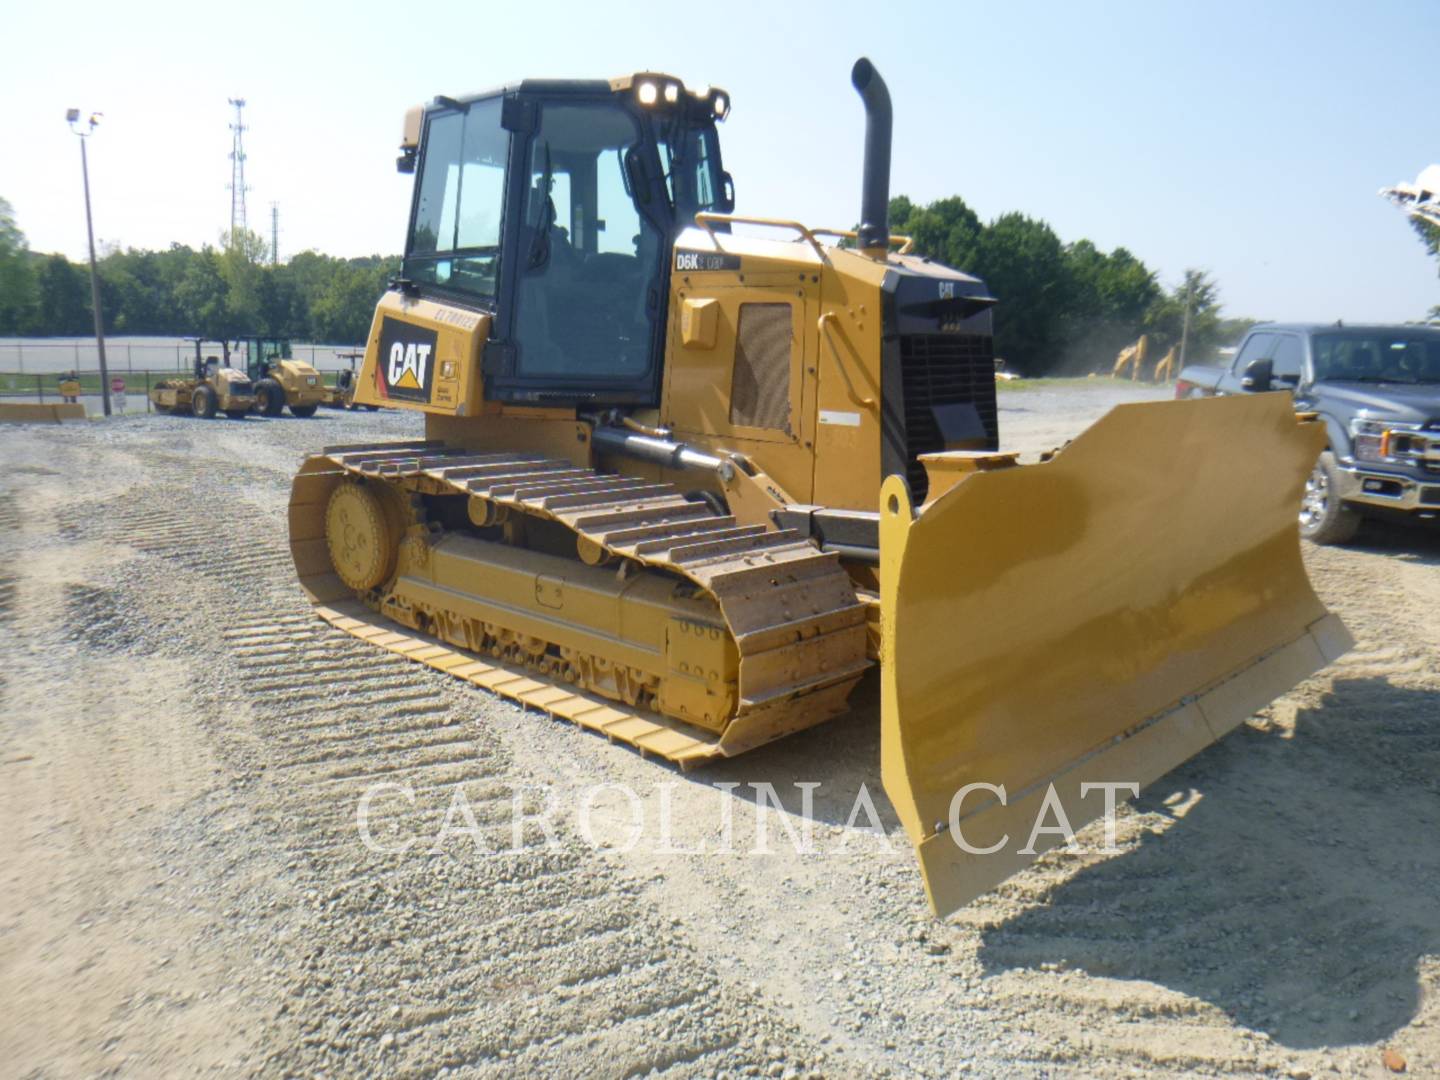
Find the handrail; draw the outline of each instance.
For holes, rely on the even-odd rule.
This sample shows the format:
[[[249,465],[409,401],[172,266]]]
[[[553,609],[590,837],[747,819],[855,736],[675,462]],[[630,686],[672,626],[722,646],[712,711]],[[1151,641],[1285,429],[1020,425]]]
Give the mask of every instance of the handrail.
[[[850,375],[847,364],[829,331],[829,324],[837,319],[835,312],[826,312],[819,315],[818,326],[821,338],[829,345],[845,384],[847,395],[853,403],[863,408],[871,409],[877,407],[875,398],[860,395],[856,390]]]
[[[858,241],[858,233],[853,230],[847,230],[828,228],[818,228],[810,231],[816,236],[835,236]],[[914,241],[912,237],[894,234],[889,237],[890,243],[900,242],[900,247],[897,253],[902,255],[912,253],[914,246]]]
[[[821,236],[830,236],[858,240],[857,231],[832,228],[811,228],[796,220],[729,214],[701,210],[695,216],[695,223],[705,230],[719,248],[721,244],[713,227],[717,224],[745,224],[790,229],[798,233],[800,238],[811,244],[822,259],[826,258],[824,247],[817,238]],[[914,248],[913,237],[892,234],[889,242],[899,244],[898,254],[910,254]]]
[[[824,249],[811,229],[803,224],[795,220],[748,216],[702,211],[695,215],[696,224],[705,229],[718,248],[721,245],[713,227],[717,224],[745,224],[792,229],[800,234],[800,238],[810,243],[822,260],[826,258]]]

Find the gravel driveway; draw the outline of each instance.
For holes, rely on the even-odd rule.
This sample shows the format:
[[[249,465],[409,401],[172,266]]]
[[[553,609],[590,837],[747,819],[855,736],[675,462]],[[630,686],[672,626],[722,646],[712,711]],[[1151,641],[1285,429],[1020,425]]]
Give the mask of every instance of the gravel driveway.
[[[297,1075],[1038,1076],[1384,1076],[1387,1049],[1419,1076],[1440,1072],[1440,571],[1436,534],[1376,529],[1352,549],[1305,549],[1317,590],[1358,638],[1356,651],[1160,782],[1120,816],[1119,855],[1060,850],[945,922],[931,920],[899,827],[880,787],[873,687],[851,715],[712,769],[683,774],[339,634],[312,617],[292,578],[284,532],[290,476],[305,449],[418,435],[415,416],[323,412],[315,419],[230,422],[142,416],[88,425],[0,429],[0,626],[3,630],[0,882],[0,1042],[9,1076]],[[1156,396],[1152,389],[1065,387],[1002,392],[1005,445],[1032,454],[1069,438],[1117,401]],[[802,782],[815,782],[811,851],[797,849]],[[852,817],[863,784],[879,829]],[[748,854],[756,828],[766,829],[770,853]],[[785,812],[763,810],[768,782]],[[645,839],[628,843],[638,813]]]

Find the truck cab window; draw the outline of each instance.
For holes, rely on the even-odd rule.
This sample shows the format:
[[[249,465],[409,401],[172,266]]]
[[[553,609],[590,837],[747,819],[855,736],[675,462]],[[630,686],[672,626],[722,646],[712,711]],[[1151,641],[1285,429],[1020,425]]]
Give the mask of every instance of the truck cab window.
[[[1251,335],[1245,342],[1236,356],[1232,369],[1233,374],[1242,375],[1249,364],[1257,360],[1267,358],[1273,345],[1276,335],[1265,333],[1257,333]]]
[[[1272,359],[1272,378],[1278,382],[1283,382],[1293,387],[1297,386],[1301,380],[1303,351],[1300,339],[1296,335],[1280,335]]]

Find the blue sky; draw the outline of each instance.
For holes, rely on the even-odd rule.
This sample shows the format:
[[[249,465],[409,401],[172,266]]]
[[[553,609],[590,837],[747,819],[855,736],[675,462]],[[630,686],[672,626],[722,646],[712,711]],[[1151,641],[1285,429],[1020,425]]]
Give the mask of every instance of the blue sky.
[[[857,219],[863,114],[847,78],[854,57],[867,53],[888,81],[897,110],[892,189],[922,201],[959,193],[986,219],[1014,209],[1047,219],[1065,241],[1088,237],[1103,248],[1125,245],[1171,283],[1190,265],[1215,274],[1228,313],[1278,319],[1396,320],[1419,317],[1440,301],[1440,277],[1400,215],[1375,193],[1440,159],[1440,3],[1020,3],[606,5],[588,2],[394,4],[361,0],[347,5],[143,3],[11,7],[3,18],[8,47],[0,81],[0,194],[12,203],[34,249],[84,254],[78,151],[62,117],[68,105],[106,113],[91,147],[97,234],[103,242],[146,247],[214,242],[229,224],[228,96],[247,98],[250,221],[268,231],[270,202],[280,204],[282,256],[308,247],[348,255],[400,249],[410,183],[392,167],[404,109],[440,93],[461,93],[528,76],[603,76],[651,68],[730,90],[735,107],[721,134],[741,211],[847,226]]]

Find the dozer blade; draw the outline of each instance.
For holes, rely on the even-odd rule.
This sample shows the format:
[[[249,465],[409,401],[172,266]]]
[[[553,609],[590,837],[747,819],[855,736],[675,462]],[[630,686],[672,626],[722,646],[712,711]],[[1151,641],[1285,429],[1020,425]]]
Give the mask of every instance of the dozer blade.
[[[1345,652],[1353,642],[1315,595],[1301,561],[1297,520],[1302,488],[1325,441],[1323,424],[1295,415],[1288,394],[1277,393],[1119,406],[1046,463],[973,471],[914,516],[902,479],[889,477],[881,492],[882,768],[884,785],[916,849],[933,911],[947,915],[1005,879],[1065,837],[1049,831],[1031,838],[1038,817],[1058,832],[1060,808],[1073,829],[1104,814],[1108,795],[1095,784],[1149,784],[1211,744],[1263,706]]]

